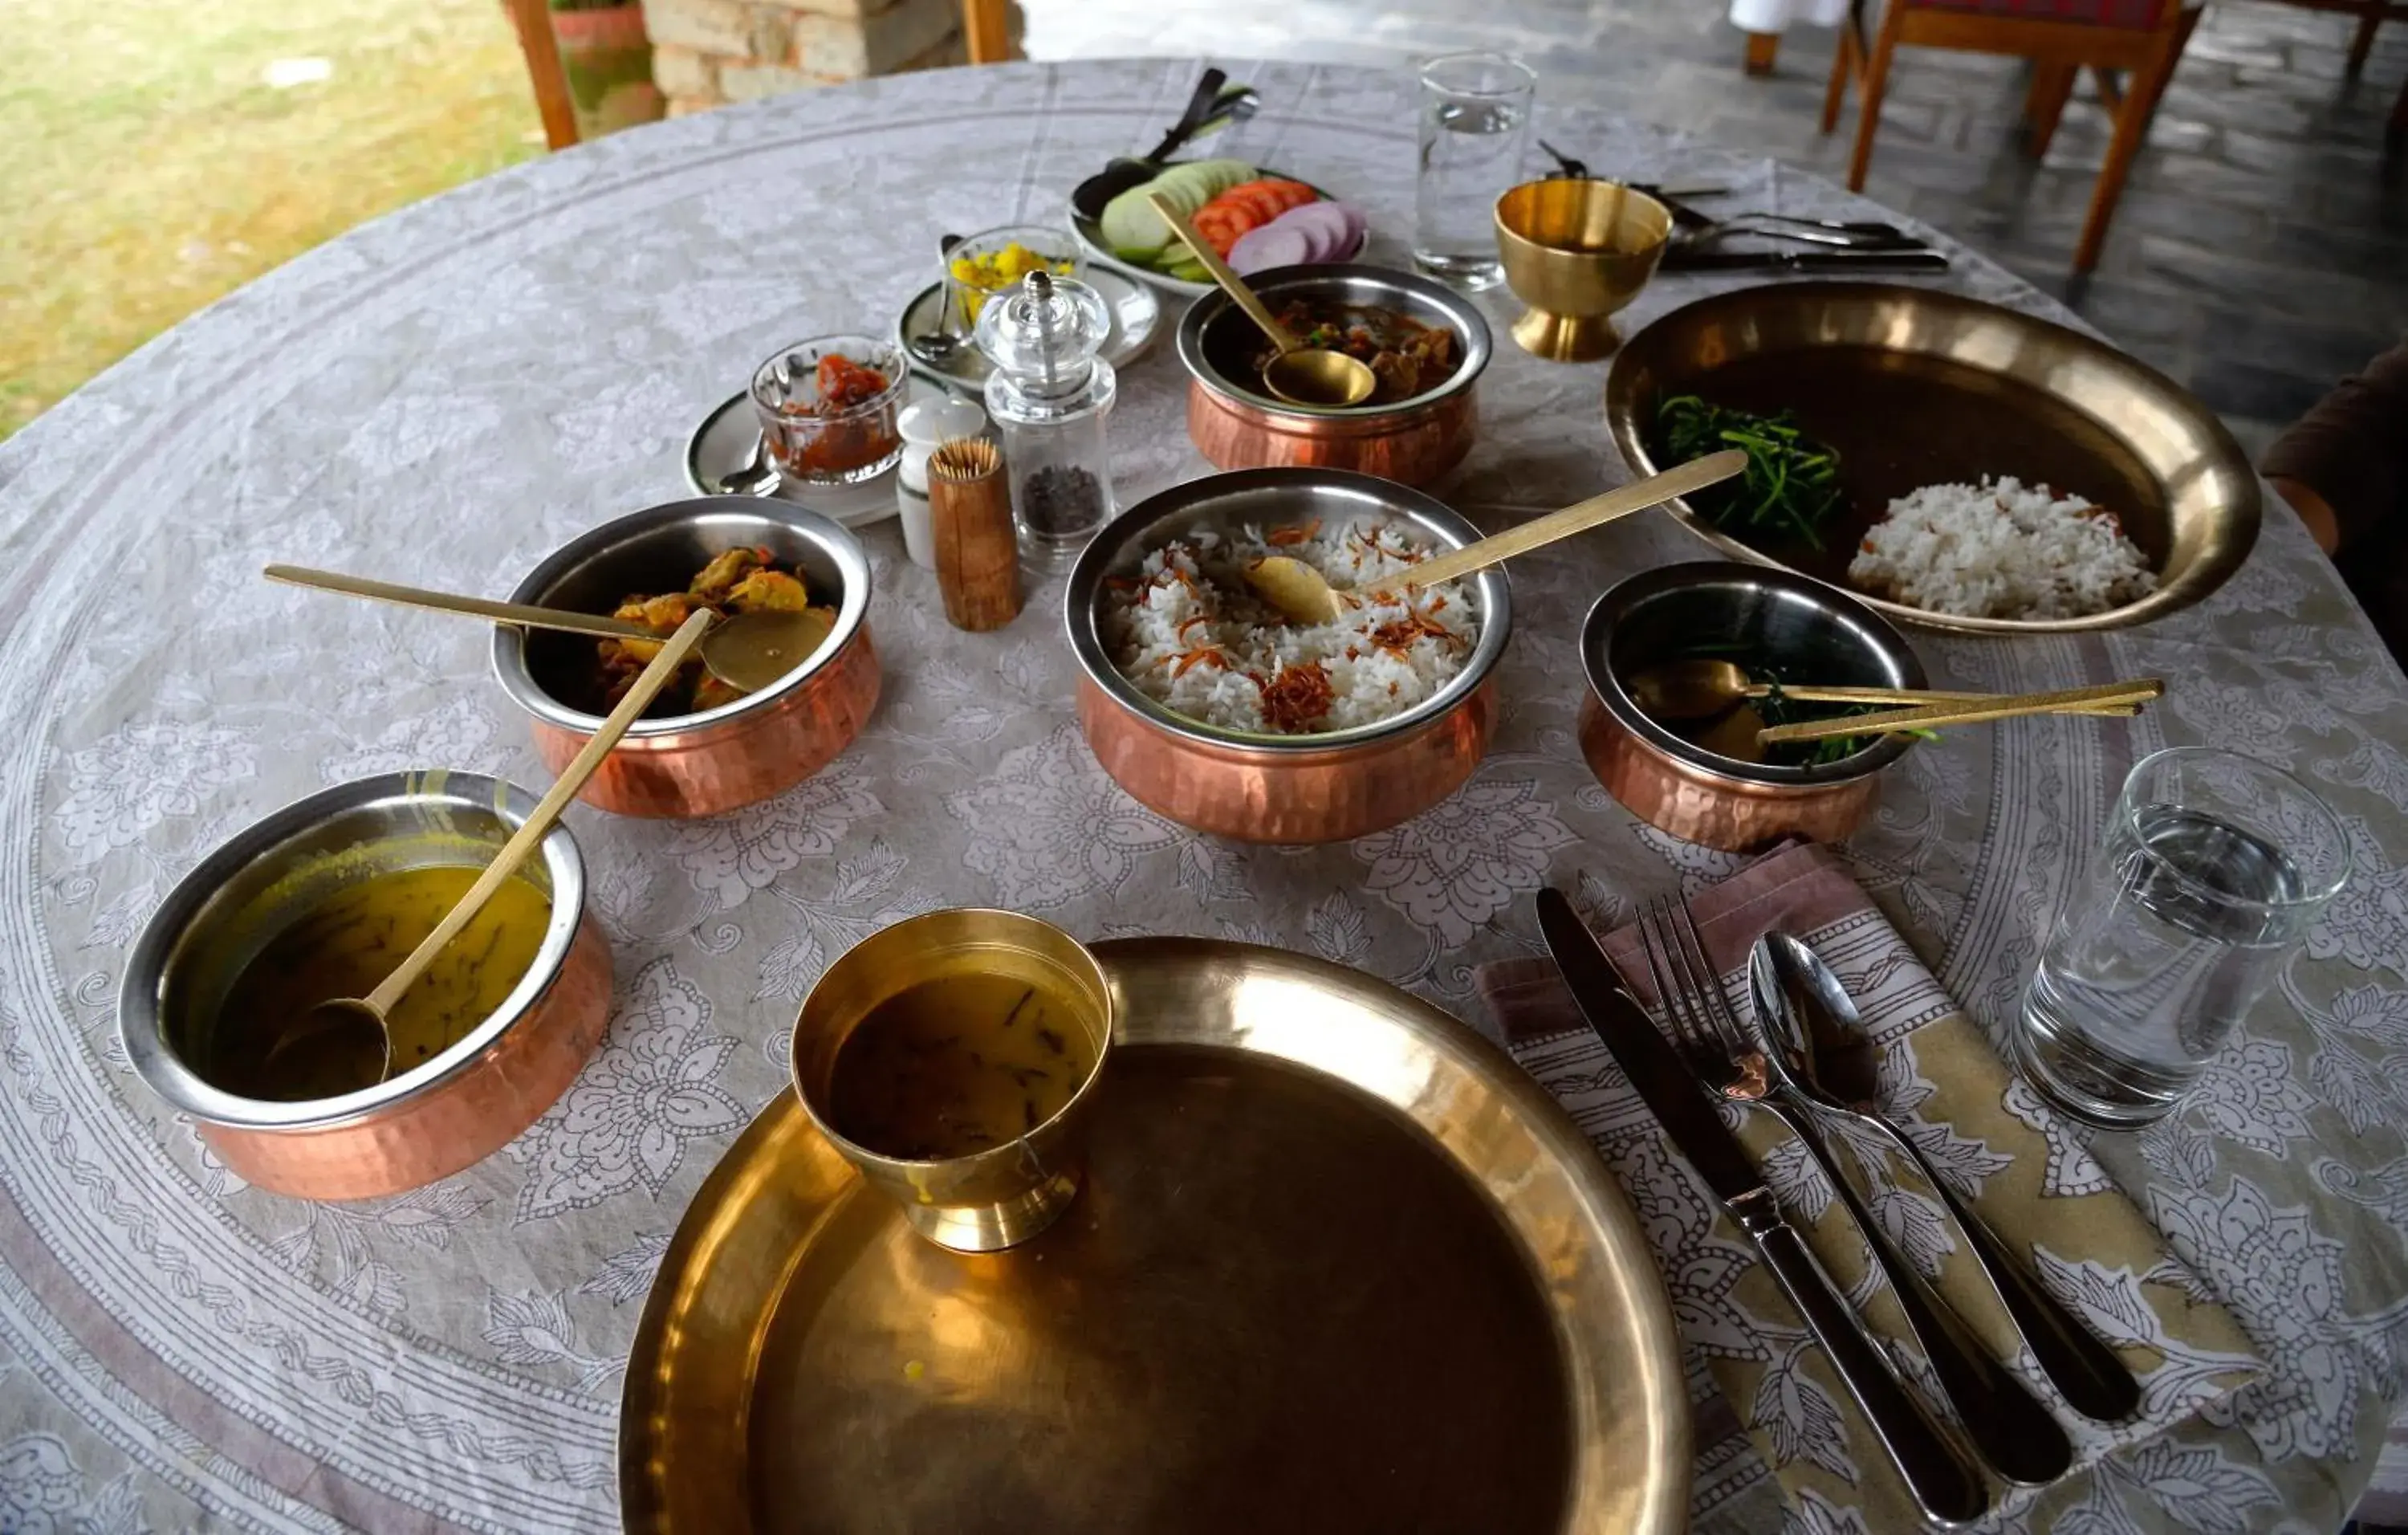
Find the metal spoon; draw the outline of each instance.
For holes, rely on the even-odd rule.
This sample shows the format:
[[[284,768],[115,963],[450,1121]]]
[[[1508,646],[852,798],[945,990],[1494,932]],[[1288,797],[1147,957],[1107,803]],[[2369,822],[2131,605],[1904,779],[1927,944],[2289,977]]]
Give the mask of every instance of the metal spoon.
[[[1211,246],[1165,197],[1149,194],[1148,204],[1176,233],[1224,290],[1272,342],[1277,353],[1263,370],[1264,382],[1271,394],[1293,404],[1324,407],[1349,408],[1369,398],[1376,387],[1376,379],[1366,362],[1327,348],[1307,348],[1285,328]]]
[[[1779,1114],[1822,1167],[1836,1194],[1855,1217],[1945,1395],[1956,1405],[1968,1437],[1985,1462],[2012,1482],[2032,1486],[2053,1481],[2068,1469],[2074,1452],[2065,1430],[2017,1378],[1999,1365],[1933,1284],[1885,1233],[1862,1195],[1840,1169],[1828,1137],[1822,1135],[1812,1115],[1819,1101],[1807,1092],[1793,1045],[1798,1033],[1780,991],[1755,985],[1758,972],[1771,973],[1752,955],[1750,969],[1755,1018],[1768,1049],[1761,1057],[1769,1090],[1764,1101]]]
[[[1843,983],[1811,946],[1786,934],[1766,934],[1751,955],[1750,983],[1774,1062],[1807,1100],[1871,1129],[1905,1156],[1939,1195],[1981,1268],[2046,1375],[2074,1409],[2100,1422],[2126,1418],[2139,1406],[2143,1389],[2127,1366],[2011,1255],[2002,1242],[1939,1174],[1922,1150],[1880,1112],[1879,1059]]]
[[[264,1066],[298,1067],[306,1082],[344,1081],[372,1086],[390,1076],[392,1062],[391,1013],[410,988],[547,837],[566,806],[703,638],[716,615],[700,609],[689,616],[641,673],[629,691],[480,876],[424,940],[364,998],[331,998],[292,1021],[265,1053]]]
[[[462,595],[342,574],[273,564],[262,572],[270,581],[405,606],[482,618],[500,623],[608,638],[656,641],[668,638],[670,631],[606,616]],[[702,645],[700,658],[710,672],[726,685],[751,694],[773,685],[818,649],[832,628],[832,620],[824,608],[801,610],[758,610],[737,614],[716,626]]]
[[[1226,73],[1215,66],[1204,70],[1179,120],[1149,154],[1141,158],[1114,157],[1103,171],[1079,183],[1069,198],[1075,212],[1091,221],[1099,221],[1112,198],[1158,176],[1168,157],[1197,134],[1208,121],[1220,113]],[[1255,98],[1251,88],[1240,87],[1241,93],[1232,101],[1246,103],[1244,115],[1251,116]]]
[[[770,459],[765,434],[756,431],[752,450],[745,464],[719,480],[716,485],[716,493],[721,495],[765,496],[774,493],[780,482],[780,472]]]
[[[1431,587],[1729,478],[1744,470],[1748,455],[1734,448],[1701,457],[1413,566],[1389,587]],[[1296,624],[1315,624],[1332,621],[1340,610],[1340,595],[1318,568],[1291,556],[1274,554],[1256,561],[1242,573],[1250,587]]]
[[[917,358],[940,371],[948,371],[960,351],[972,342],[954,329],[955,294],[949,264],[952,251],[962,243],[965,237],[949,233],[939,236],[940,266],[945,274],[940,280],[940,311],[935,330],[906,337],[906,346]]]
[[[1661,722],[1706,719],[1726,712],[1742,701],[1765,697],[1774,690],[1772,684],[1754,681],[1742,667],[1727,659],[1691,657],[1639,669],[1621,679],[1624,686],[1641,711]],[[1800,701],[1896,705],[1901,707],[1937,703],[1978,701],[1994,696],[1977,693],[1864,686],[1784,684],[1778,689],[1784,696]],[[2074,706],[2065,712],[2128,716],[2139,713],[2138,704]]]

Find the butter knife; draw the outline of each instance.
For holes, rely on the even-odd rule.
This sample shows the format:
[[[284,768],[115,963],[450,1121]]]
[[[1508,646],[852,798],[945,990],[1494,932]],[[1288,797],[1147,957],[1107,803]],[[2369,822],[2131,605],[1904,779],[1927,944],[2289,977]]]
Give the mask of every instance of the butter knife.
[[[1991,1499],[1982,1477],[1910,1395],[1781,1211],[1764,1179],[1671,1048],[1627,991],[1588,929],[1561,893],[1549,887],[1536,897],[1541,933],[1581,1011],[1673,1142],[1731,1214],[1806,1322],[1927,1517],[1946,1527],[1971,1523],[1985,1512]]]

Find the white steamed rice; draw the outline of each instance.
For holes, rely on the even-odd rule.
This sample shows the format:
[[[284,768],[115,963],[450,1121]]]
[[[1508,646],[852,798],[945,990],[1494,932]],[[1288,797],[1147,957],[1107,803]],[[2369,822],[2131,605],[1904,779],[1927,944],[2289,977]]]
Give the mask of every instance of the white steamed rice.
[[[2044,484],[2025,485],[2012,476],[1974,484],[1927,485],[1891,502],[1885,519],[1871,527],[1848,569],[1851,581],[1861,589],[1915,608],[1958,616],[2013,619],[2057,619],[2089,615],[2125,605],[2155,590],[2156,579],[2146,560],[2111,512],[2074,496],[2057,496]]]
[[[1233,538],[1201,528],[1146,555],[1140,579],[1109,581],[1100,623],[1105,645],[1119,671],[1147,696],[1192,720],[1242,731],[1304,735],[1346,729],[1393,717],[1433,696],[1463,669],[1478,635],[1478,620],[1462,581],[1406,594],[1376,590],[1434,552],[1397,524],[1357,517],[1340,526],[1277,529],[1277,544],[1251,525]],[[1292,624],[1244,583],[1244,567],[1273,552],[1297,558],[1320,570],[1335,588],[1353,590],[1331,623],[1310,626]],[[1318,665],[1329,686],[1326,712],[1303,720],[1276,706],[1267,715],[1266,697],[1316,696],[1318,689],[1285,673]]]

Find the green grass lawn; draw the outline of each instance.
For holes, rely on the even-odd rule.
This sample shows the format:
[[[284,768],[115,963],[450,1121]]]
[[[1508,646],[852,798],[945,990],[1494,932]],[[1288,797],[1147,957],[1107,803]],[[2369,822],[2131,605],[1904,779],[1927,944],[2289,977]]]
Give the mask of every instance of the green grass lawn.
[[[314,245],[379,214],[542,151],[523,66],[507,18],[491,0],[0,0],[0,419],[4,438],[102,369],[199,307]],[[273,61],[322,57],[333,70],[324,81],[275,90],[265,79]]]

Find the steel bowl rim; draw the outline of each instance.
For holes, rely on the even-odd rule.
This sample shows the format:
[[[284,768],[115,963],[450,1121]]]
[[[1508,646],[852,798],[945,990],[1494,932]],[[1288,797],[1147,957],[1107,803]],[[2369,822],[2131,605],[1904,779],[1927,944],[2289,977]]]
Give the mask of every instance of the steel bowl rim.
[[[1379,423],[1420,415],[1470,391],[1491,361],[1494,344],[1485,319],[1474,305],[1443,284],[1393,268],[1356,262],[1273,267],[1249,277],[1248,283],[1268,299],[1285,287],[1345,280],[1367,280],[1376,285],[1415,295],[1444,310],[1464,340],[1464,359],[1443,382],[1399,402],[1379,406],[1328,407],[1299,405],[1239,386],[1212,366],[1202,351],[1202,336],[1211,322],[1236,306],[1217,287],[1191,303],[1178,323],[1174,348],[1190,379],[1216,397],[1278,419]]]
[[[2064,634],[2128,627],[2156,620],[2202,600],[2223,585],[2245,562],[2263,523],[2263,494],[2246,455],[2221,420],[2167,375],[2108,341],[2058,323],[1949,291],[1867,281],[1818,280],[1782,284],[1798,301],[1909,298],[1924,306],[1967,311],[1994,311],[2011,314],[2017,322],[2062,337],[2136,380],[2200,423],[2229,460],[2243,466],[2243,495],[2232,510],[2235,536],[2226,559],[2206,561],[2136,600],[2100,613],[2063,619],[2003,619],[1942,613],[1850,590],[1844,595],[1894,621],[1937,630],[2011,636]],[[1627,395],[1627,360],[1641,352],[1643,337],[1756,290],[1740,289],[1704,295],[1658,316],[1625,341],[1611,365],[1603,401],[1609,435],[1636,476],[1659,472]],[[1734,560],[1775,571],[1792,568],[1714,527],[1684,496],[1664,503],[1686,530]]]
[[[496,811],[514,828],[535,811],[538,796],[513,782],[479,773],[409,769],[349,781],[294,800],[258,819],[222,843],[179,881],[150,918],[129,955],[119,1000],[119,1036],[135,1071],[172,1108],[215,1126],[252,1131],[309,1132],[383,1116],[409,1102],[423,1099],[474,1068],[509,1030],[526,1021],[563,972],[585,918],[586,875],[581,851],[566,822],[556,824],[538,846],[552,884],[546,934],[525,973],[498,1008],[442,1053],[374,1086],[334,1097],[286,1102],[248,1097],[218,1087],[196,1073],[167,1042],[160,1005],[167,974],[183,937],[219,891],[242,870],[337,815],[398,802]]]
[[[1469,520],[1427,493],[1369,474],[1326,466],[1260,466],[1209,475],[1160,491],[1123,511],[1094,537],[1074,564],[1066,585],[1063,613],[1072,651],[1087,679],[1117,706],[1157,729],[1194,743],[1260,760],[1303,756],[1387,740],[1435,724],[1488,683],[1511,637],[1510,586],[1503,567],[1495,565],[1469,576],[1480,596],[1482,631],[1461,670],[1426,700],[1386,719],[1337,731],[1306,735],[1276,735],[1218,727],[1179,713],[1145,696],[1124,678],[1105,650],[1097,621],[1107,574],[1144,527],[1179,513],[1205,496],[1292,486],[1329,484],[1379,497],[1391,514],[1411,517],[1451,548],[1462,548],[1483,537]]]
[[[1851,593],[1783,568],[1744,566],[1724,561],[1698,561],[1649,568],[1621,580],[1596,598],[1584,621],[1580,638],[1581,662],[1591,693],[1615,722],[1656,755],[1722,783],[1747,789],[1806,789],[1843,783],[1880,773],[1917,743],[1913,736],[1896,735],[1833,763],[1810,768],[1748,764],[1702,748],[1675,735],[1638,707],[1606,660],[1615,628],[1643,604],[1672,592],[1736,582],[1749,582],[1780,590],[1823,608],[1875,640],[1892,646],[1905,687],[1928,686],[1928,672],[1905,638],[1886,619]]]
[[[773,685],[708,710],[638,721],[625,732],[628,740],[686,736],[738,723],[771,711],[806,686],[847,647],[865,624],[870,595],[870,567],[860,539],[832,518],[798,505],[753,497],[703,495],[657,504],[596,525],[556,548],[515,585],[509,601],[540,605],[547,592],[579,564],[636,535],[709,518],[754,519],[787,526],[818,545],[838,567],[842,585],[837,620],[823,644]],[[535,720],[578,735],[591,736],[602,727],[603,716],[571,709],[537,683],[525,662],[523,632],[498,624],[493,630],[491,657],[495,679],[516,704]]]

